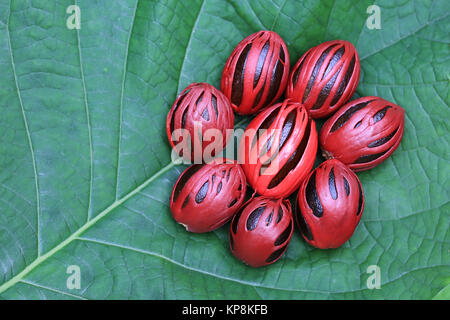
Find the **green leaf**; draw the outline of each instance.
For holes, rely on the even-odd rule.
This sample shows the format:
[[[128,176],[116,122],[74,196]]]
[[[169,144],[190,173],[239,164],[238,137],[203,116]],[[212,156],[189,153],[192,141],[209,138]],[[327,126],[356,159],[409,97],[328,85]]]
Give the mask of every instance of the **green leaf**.
[[[450,164],[449,143],[449,53],[450,6],[448,1],[376,1],[381,13],[381,29],[368,29],[366,25],[368,1],[204,1],[86,0],[0,0],[0,9],[0,170],[0,298],[7,299],[297,299],[305,298],[372,299],[428,299],[447,291],[450,270],[449,221]],[[366,206],[361,222],[352,238],[337,250],[318,250],[307,245],[296,231],[285,255],[274,265],[257,269],[247,267],[232,256],[228,247],[228,226],[207,234],[190,234],[171,218],[168,203],[173,184],[183,168],[172,164],[165,131],[165,117],[177,94],[191,82],[206,81],[218,87],[223,66],[235,45],[244,37],[261,29],[273,29],[286,40],[293,63],[309,48],[326,40],[347,39],[356,45],[361,58],[362,73],[356,96],[377,95],[403,106],[407,112],[403,142],[392,157],[376,168],[359,174],[366,196]],[[81,8],[81,30],[66,28],[67,7],[74,4]],[[369,289],[366,284],[372,274],[366,270],[372,265],[379,265],[381,289]],[[69,286],[68,266],[80,267],[80,289]]]
[[[445,286],[442,290],[438,292],[438,294],[433,297],[433,300],[449,300],[450,298],[450,285]]]

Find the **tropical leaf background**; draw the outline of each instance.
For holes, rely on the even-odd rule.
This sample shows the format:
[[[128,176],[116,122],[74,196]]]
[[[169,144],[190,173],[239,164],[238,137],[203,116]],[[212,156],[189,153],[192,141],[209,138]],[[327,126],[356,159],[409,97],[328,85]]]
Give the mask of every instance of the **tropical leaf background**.
[[[324,298],[415,299],[448,298],[450,279],[449,194],[450,190],[449,117],[449,53],[450,6],[448,1],[375,1],[381,10],[381,30],[366,28],[367,8],[374,1],[200,0],[184,1],[114,0],[0,0],[0,298],[7,299],[280,299]],[[172,164],[165,131],[165,117],[177,94],[189,83],[205,81],[218,87],[223,66],[232,49],[242,38],[261,29],[275,30],[286,40],[293,63],[309,48],[326,40],[345,39],[355,44],[361,59],[362,73],[356,96],[377,95],[403,106],[407,112],[403,142],[393,156],[375,169],[359,174],[366,194],[366,206],[361,222],[352,238],[341,248],[334,250],[317,250],[307,245],[296,231],[286,254],[276,264],[254,270],[237,261],[228,251],[228,227],[206,234],[190,234],[172,220],[168,207],[168,199],[175,180],[183,168]],[[81,29],[68,29],[66,8],[77,4],[81,10]],[[67,267],[78,265],[81,271],[81,289],[67,289]],[[366,284],[370,264],[380,266],[381,289],[369,290]]]

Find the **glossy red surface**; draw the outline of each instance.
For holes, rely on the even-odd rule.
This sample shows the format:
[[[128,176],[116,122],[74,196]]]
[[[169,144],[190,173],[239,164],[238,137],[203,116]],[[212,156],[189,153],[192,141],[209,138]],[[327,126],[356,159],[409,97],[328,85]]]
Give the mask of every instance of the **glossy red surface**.
[[[172,148],[184,141],[178,141],[172,136],[175,129],[185,129],[189,134],[189,147],[190,153],[180,154],[187,160],[197,163],[203,162],[203,154],[205,150],[210,150],[213,157],[223,149],[226,144],[229,137],[226,132],[227,129],[233,129],[234,125],[234,115],[228,99],[218,90],[213,86],[207,83],[192,83],[181,92],[175,101],[167,117],[166,126],[167,135]],[[221,134],[222,139],[214,140],[208,138],[207,131],[212,132],[210,129],[214,129]]]
[[[364,194],[359,180],[355,173],[338,160],[332,159],[324,162],[318,167],[305,179],[300,188],[297,199],[295,216],[297,224],[304,239],[310,244],[315,247],[323,249],[332,248],[337,248],[347,241],[353,234],[361,218],[362,213],[364,209]]]
[[[334,40],[325,42],[309,50],[298,60],[290,74],[286,90],[286,97],[291,98],[304,104],[313,119],[322,118],[328,116],[337,110],[350,99],[355,91],[359,81],[360,73],[360,63],[358,55],[354,46],[350,42],[342,40]]]
[[[246,175],[249,185],[260,195],[275,198],[287,197],[296,190],[304,178],[311,171],[316,156],[318,141],[315,122],[309,118],[305,108],[300,104],[291,100],[285,100],[284,102],[276,104],[260,112],[248,125],[241,140],[239,150],[238,159]]]
[[[373,168],[381,163],[389,157],[396,149],[400,143],[404,130],[404,121],[405,113],[403,108],[393,103],[378,97],[369,96],[357,99],[350,102],[344,106],[328,120],[324,124],[320,132],[320,144],[323,155],[327,158],[335,158],[347,165],[354,171],[361,171]]]
[[[233,218],[230,228],[230,248],[233,254],[240,260],[253,267],[259,267],[271,264],[277,261],[283,254],[286,250],[292,236],[293,230],[293,220],[290,202],[286,200],[279,199],[275,200],[263,197],[256,197],[244,206]]]
[[[221,82],[221,91],[230,99],[233,110],[240,114],[254,114],[263,108],[271,105],[279,98],[284,91],[288,80],[290,67],[288,50],[285,43],[279,35],[272,31],[259,31],[243,39],[235,48],[229,57],[223,70]]]
[[[179,177],[174,186],[170,200],[170,208],[173,218],[179,223],[185,226],[188,231],[198,233],[208,232],[217,229],[227,222],[241,206],[244,200],[246,189],[246,181],[245,176],[241,168],[235,161],[226,159],[224,163],[218,163],[219,159],[209,164],[195,164],[186,169]]]

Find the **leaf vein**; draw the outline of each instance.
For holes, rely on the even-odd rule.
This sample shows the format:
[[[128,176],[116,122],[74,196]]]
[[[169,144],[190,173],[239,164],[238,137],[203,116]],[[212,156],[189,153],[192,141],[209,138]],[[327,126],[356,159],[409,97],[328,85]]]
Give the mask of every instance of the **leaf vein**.
[[[32,286],[37,288],[46,290],[63,295],[82,300],[89,300],[85,298],[77,295],[72,294],[56,289],[38,284],[37,283],[25,280],[21,280],[20,282],[24,284]]]
[[[64,248],[96,223],[130,198],[139,192],[162,174],[174,167],[174,163],[172,162],[162,168],[152,176],[126,195],[113,203],[92,219],[87,222],[63,241],[52,249],[42,255],[37,257],[32,263],[27,266],[19,273],[0,286],[0,294],[8,289],[24,278],[28,274],[32,271],[39,265]]]
[[[176,95],[178,94],[180,89],[181,81],[183,74],[184,66],[191,46],[191,42],[195,31],[199,22],[202,11],[203,11],[206,0],[203,0],[203,1],[198,13],[189,37],[184,56],[181,66],[180,70],[180,74],[178,79],[178,83],[176,91]]]
[[[6,30],[9,50],[13,74],[15,83],[16,91],[21,109],[22,116],[27,136],[28,144],[30,150],[34,175],[36,195],[37,224],[37,254],[39,258],[41,249],[40,220],[40,197],[38,177],[36,159],[35,155],[27,118],[24,107],[21,95],[19,86],[18,79],[15,67],[15,62],[12,48],[10,32],[9,25],[11,14],[11,0],[9,2],[9,11],[6,26]]]
[[[122,141],[122,135],[123,113],[123,109],[124,97],[125,85],[128,63],[128,56],[130,45],[130,41],[133,30],[135,18],[139,0],[136,0],[136,3],[131,21],[130,31],[128,36],[126,49],[124,61],[121,88],[120,102],[119,113],[119,122],[118,145],[117,155],[116,182],[116,191],[115,198],[117,202],[119,195],[119,188],[120,166],[120,153]]]
[[[83,63],[82,56],[81,47],[81,43],[80,36],[78,28],[76,32],[77,36],[77,43],[79,59],[81,77],[84,95],[84,100],[86,116],[89,143],[90,159],[90,177],[89,188],[88,205],[87,220],[89,221],[91,217],[92,211],[91,205],[92,203],[93,174],[93,151],[92,136],[92,132],[90,116],[87,94]],[[77,5],[77,0],[74,0],[74,4]]]

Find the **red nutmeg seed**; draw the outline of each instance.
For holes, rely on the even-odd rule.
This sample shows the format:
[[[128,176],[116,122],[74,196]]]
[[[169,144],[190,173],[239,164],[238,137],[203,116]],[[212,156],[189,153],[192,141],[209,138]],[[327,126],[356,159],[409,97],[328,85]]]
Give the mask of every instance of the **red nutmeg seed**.
[[[354,172],[338,160],[332,159],[324,162],[318,167],[305,179],[300,188],[297,199],[295,217],[299,228],[304,239],[310,244],[315,247],[323,249],[332,248],[337,248],[347,241],[353,234],[360,220],[364,207],[364,196],[360,181]]]
[[[173,149],[185,143],[189,146],[185,150],[191,151],[183,153],[183,149],[176,150],[178,154],[188,161],[198,163],[202,162],[205,149],[211,151],[211,156],[214,156],[224,148],[229,137],[226,131],[233,129],[234,123],[234,115],[229,101],[224,94],[208,83],[192,83],[181,92],[175,101],[167,117],[166,128],[168,139]],[[205,134],[210,129],[219,130],[223,139],[208,141]],[[176,129],[185,129],[189,134],[189,141],[183,141],[183,136],[179,141],[173,135]]]
[[[271,264],[277,261],[283,254],[286,250],[292,236],[293,230],[293,219],[289,200],[285,200],[279,199],[275,200],[262,197],[256,197],[243,207],[233,218],[230,229],[230,248],[235,257],[247,264],[253,267],[259,267]]]
[[[317,151],[318,141],[315,122],[309,118],[307,112],[303,106],[297,102],[290,100],[285,100],[284,102],[276,104],[262,111],[250,122],[245,131],[240,143],[238,158],[247,178],[249,185],[259,194],[267,197],[276,198],[286,197],[296,190],[302,181],[313,167]]]
[[[219,159],[207,164],[194,164],[187,168],[179,177],[173,189],[170,201],[170,208],[172,215],[177,222],[185,226],[188,231],[198,233],[208,232],[219,228],[229,220],[241,206],[244,200],[246,189],[246,178],[241,168],[235,161],[226,159]]]
[[[240,42],[233,51],[227,61],[223,70],[221,82],[221,91],[230,99],[233,110],[238,113],[244,115],[257,113],[259,110],[272,104],[281,96],[285,89],[288,80],[289,72],[289,54],[286,44],[278,34],[272,31],[260,31],[247,37]]]
[[[332,114],[350,99],[355,91],[359,81],[360,73],[360,62],[359,57],[355,48],[350,42],[342,40],[334,40],[325,42],[309,50],[298,60],[290,74],[289,80],[286,91],[286,97],[291,98],[302,103],[310,113],[312,119],[322,118]]]
[[[400,143],[404,132],[404,119],[405,113],[403,108],[393,103],[378,97],[370,96],[357,99],[346,104],[334,114],[331,118],[326,121],[321,130],[320,135],[320,143],[323,154],[326,158],[336,158],[348,166],[355,171],[361,171],[373,168],[381,163],[389,157],[396,149]]]

